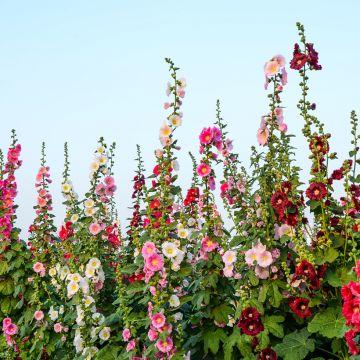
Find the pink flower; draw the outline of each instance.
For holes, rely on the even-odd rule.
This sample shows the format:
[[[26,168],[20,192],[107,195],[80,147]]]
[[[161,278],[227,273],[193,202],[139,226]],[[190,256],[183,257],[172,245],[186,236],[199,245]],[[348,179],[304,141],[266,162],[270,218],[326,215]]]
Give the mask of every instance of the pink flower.
[[[162,270],[164,265],[164,262],[163,258],[159,255],[155,253],[156,254],[154,254],[150,256],[145,259],[146,267],[151,271],[157,271]]]
[[[40,321],[44,318],[44,314],[43,311],[39,310],[37,311],[35,311],[34,316],[35,320]]]
[[[213,132],[211,128],[209,126],[208,128],[204,128],[201,133],[200,132],[199,139],[201,144],[210,144],[213,138]]]
[[[251,265],[253,265],[254,261],[256,261],[257,260],[258,252],[256,249],[257,248],[251,248],[245,252],[245,260],[246,264]]]
[[[280,68],[279,63],[276,61],[272,60],[272,61],[267,62],[264,67],[264,71],[266,76],[273,76],[279,72]]]
[[[234,269],[233,265],[228,265],[224,267],[223,271],[223,275],[226,277],[232,277],[234,273],[233,274],[233,269]]]
[[[142,248],[142,255],[144,258],[145,259],[156,253],[156,247],[154,243],[149,241],[146,241]]]
[[[18,331],[18,328],[15,324],[11,323],[9,324],[5,327],[3,329],[5,334],[11,336],[15,335]]]
[[[124,329],[122,333],[122,338],[123,336],[124,341],[129,341],[129,340],[131,337],[131,333],[129,329],[127,328],[125,329]]]
[[[288,75],[284,67],[281,71],[281,82],[284,87],[287,84],[288,80]]]
[[[263,279],[267,279],[269,276],[269,268],[264,268],[258,265],[255,268],[255,274],[258,278]]]
[[[3,328],[5,328],[9,326],[12,322],[11,318],[7,317],[8,318],[4,318],[3,321]]]
[[[113,177],[112,176],[108,176],[104,178],[104,183],[109,187],[114,185],[115,183],[115,181]]]
[[[40,273],[45,271],[44,265],[40,262],[36,262],[33,266],[33,270],[37,273]]]
[[[211,167],[207,164],[203,163],[200,163],[197,167],[197,174],[202,177],[207,176],[209,175],[211,171]]]
[[[259,254],[258,253],[257,259],[257,263],[262,267],[268,267],[273,261],[271,253],[268,251],[264,251]]]
[[[208,179],[208,185],[210,189],[210,190],[214,191],[216,187],[216,186],[215,182],[214,177],[210,176]]]
[[[222,259],[224,263],[226,266],[231,265],[236,261],[236,252],[232,250],[228,250],[222,255]]]
[[[271,59],[277,62],[280,67],[284,67],[286,62],[285,59],[285,57],[284,56],[279,54],[280,55],[276,55]]]
[[[148,332],[148,337],[150,341],[155,341],[157,339],[158,335],[158,334],[155,330],[151,329]]]
[[[46,206],[47,202],[46,199],[42,198],[43,197],[38,197],[37,200],[37,204],[41,207],[42,207]]]
[[[282,133],[286,133],[288,128],[286,123],[282,123],[279,127],[279,131],[284,132]]]
[[[266,126],[265,128],[259,128],[258,132],[257,133],[257,138],[258,142],[260,145],[264,145],[267,144],[269,136],[269,130]]]
[[[164,353],[168,353],[173,347],[173,343],[171,338],[169,337],[167,337],[166,340],[162,340],[160,339],[156,342],[155,346],[159,349],[158,350]]]
[[[101,196],[105,194],[106,187],[105,186],[103,183],[101,183],[96,186],[96,190],[95,190],[97,195]]]
[[[54,326],[54,331],[57,333],[61,333],[62,329],[62,325],[59,323],[55,323]]]
[[[161,313],[155,313],[151,318],[152,326],[156,328],[157,329],[159,329],[163,327],[166,321],[166,320],[165,316]]]
[[[169,102],[165,102],[163,106],[163,107],[166,111],[170,106],[170,103]]]
[[[214,250],[218,245],[217,242],[212,241],[208,236],[207,236],[203,238],[201,243],[202,247],[202,251],[205,252],[210,252]]]
[[[131,340],[127,345],[126,350],[128,352],[132,351],[135,347],[135,340]]]
[[[92,235],[96,235],[102,230],[100,225],[97,223],[96,222],[92,223],[89,227],[89,230]]]

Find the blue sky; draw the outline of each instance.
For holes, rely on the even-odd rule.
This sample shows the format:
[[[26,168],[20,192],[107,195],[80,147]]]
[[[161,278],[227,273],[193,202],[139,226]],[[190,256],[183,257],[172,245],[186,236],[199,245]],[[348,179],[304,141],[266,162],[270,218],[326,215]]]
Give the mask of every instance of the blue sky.
[[[23,236],[34,215],[32,207],[35,201],[34,179],[39,165],[41,142],[47,142],[48,161],[54,181],[52,188],[58,224],[64,212],[60,190],[63,156],[63,142],[69,142],[73,182],[79,194],[83,194],[88,186],[89,165],[98,137],[117,142],[116,178],[118,186],[117,202],[121,219],[124,224],[130,199],[136,144],[141,144],[147,168],[151,170],[154,162],[153,150],[159,146],[158,130],[166,115],[161,105],[166,101],[165,87],[169,77],[164,57],[171,57],[181,69],[179,73],[187,79],[188,87],[183,109],[184,113],[183,124],[177,133],[183,151],[180,155],[180,183],[185,186],[190,183],[191,167],[186,151],[197,152],[199,131],[214,121],[216,98],[221,100],[223,116],[229,125],[230,134],[244,164],[248,164],[250,146],[256,142],[255,136],[261,116],[267,112],[267,100],[263,85],[263,63],[279,52],[290,60],[293,44],[297,40],[296,21],[305,23],[308,40],[314,42],[325,70],[312,74],[310,98],[318,104],[317,113],[333,136],[332,149],[343,155],[347,154],[350,137],[349,114],[352,109],[360,110],[359,87],[360,75],[358,69],[360,29],[358,25],[360,4],[357,0],[292,2],[286,1],[188,1],[175,2],[162,0],[144,1],[91,1],[87,0],[31,1],[1,0],[0,5],[0,147],[6,151],[11,128],[15,128],[23,148],[23,168],[18,172],[19,194],[19,225],[24,229]],[[298,78],[292,71],[284,94],[285,118],[290,132],[300,134],[302,122],[295,107],[299,96]],[[306,142],[300,137],[293,142],[298,149],[298,162],[301,167],[307,169]]]

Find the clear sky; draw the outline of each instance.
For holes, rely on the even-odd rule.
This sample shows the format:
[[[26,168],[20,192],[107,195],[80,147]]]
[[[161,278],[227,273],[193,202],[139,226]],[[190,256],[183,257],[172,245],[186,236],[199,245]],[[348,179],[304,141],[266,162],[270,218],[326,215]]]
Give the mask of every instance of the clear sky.
[[[263,89],[263,63],[279,52],[290,60],[293,44],[297,40],[296,21],[304,22],[307,32],[308,40],[314,42],[324,70],[311,75],[311,97],[318,105],[317,114],[333,134],[332,149],[343,155],[348,151],[350,137],[349,114],[352,109],[360,110],[359,81],[360,29],[359,24],[360,2],[356,0],[300,1],[226,1],[199,0],[165,1],[113,0],[93,1],[87,0],[35,1],[0,0],[0,148],[7,150],[11,128],[15,128],[23,148],[23,166],[18,173],[19,197],[18,223],[23,229],[23,237],[34,216],[33,206],[36,198],[34,184],[39,162],[41,142],[47,142],[48,161],[54,182],[51,188],[58,224],[64,212],[60,191],[61,175],[63,168],[63,142],[69,141],[73,183],[80,196],[89,186],[89,166],[98,136],[104,136],[106,141],[117,141],[116,181],[118,186],[117,201],[121,219],[124,224],[130,201],[136,143],[141,145],[148,170],[152,169],[154,163],[153,150],[159,146],[158,130],[166,115],[161,105],[166,101],[165,88],[169,75],[163,57],[171,57],[181,69],[179,73],[187,79],[188,86],[183,108],[184,113],[183,124],[177,133],[182,150],[180,157],[180,183],[186,186],[191,181],[191,164],[187,155],[188,150],[197,153],[199,132],[214,121],[216,98],[221,99],[223,116],[229,125],[230,134],[243,161],[247,166],[251,145],[256,143],[255,135],[261,116],[268,111],[266,93]],[[299,97],[298,78],[292,71],[284,94],[285,120],[291,132],[300,134],[302,121],[297,112],[296,103]],[[298,159],[300,167],[307,168],[306,142],[300,137],[293,143],[298,149]]]

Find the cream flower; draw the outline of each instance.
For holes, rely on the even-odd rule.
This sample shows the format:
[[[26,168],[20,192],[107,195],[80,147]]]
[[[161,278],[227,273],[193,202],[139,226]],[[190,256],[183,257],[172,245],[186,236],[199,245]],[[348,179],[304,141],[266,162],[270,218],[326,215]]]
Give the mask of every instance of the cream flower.
[[[85,307],[89,307],[93,302],[94,304],[94,298],[90,296],[85,296],[83,300],[84,302]]]
[[[160,128],[160,138],[167,138],[171,135],[172,131],[170,127],[166,124],[164,123]]]
[[[58,318],[59,314],[58,311],[54,310],[52,306],[51,307],[49,311],[49,316],[52,321],[54,321]]]
[[[93,216],[96,212],[96,209],[91,207],[92,208],[86,208],[85,211],[85,215],[89,217]]]
[[[162,251],[164,255],[168,258],[172,258],[176,256],[178,251],[178,249],[174,243],[168,242],[164,242],[162,245]]]
[[[181,229],[178,229],[178,235],[179,237],[184,239],[187,238],[189,233],[187,229],[183,228],[179,228]]]
[[[105,151],[105,147],[104,146],[100,146],[97,148],[97,152],[100,154],[103,154]]]
[[[89,266],[96,270],[100,268],[101,264],[100,260],[97,258],[91,258],[88,263],[87,266]]]
[[[170,307],[178,307],[180,305],[180,301],[177,295],[172,295],[169,300],[169,303]]]
[[[53,277],[57,274],[56,268],[50,268],[49,270],[49,274],[52,278]]]
[[[72,215],[70,220],[74,223],[78,221],[79,217],[79,215],[78,214],[74,214]]]
[[[108,160],[107,156],[103,155],[102,155],[98,157],[98,162],[100,166],[102,166],[106,165],[106,164]]]
[[[94,207],[94,201],[91,199],[86,199],[84,203],[85,208],[90,208]]]
[[[110,337],[110,327],[104,327],[99,333],[99,338],[104,341],[108,340]]]
[[[71,185],[67,183],[63,183],[62,186],[62,192],[67,193],[69,193],[71,189]]]
[[[85,275],[88,278],[92,278],[95,274],[95,269],[89,266],[86,266]]]
[[[75,294],[78,290],[79,289],[79,285],[78,283],[74,281],[70,281],[67,287],[68,298],[69,297],[70,297]]]

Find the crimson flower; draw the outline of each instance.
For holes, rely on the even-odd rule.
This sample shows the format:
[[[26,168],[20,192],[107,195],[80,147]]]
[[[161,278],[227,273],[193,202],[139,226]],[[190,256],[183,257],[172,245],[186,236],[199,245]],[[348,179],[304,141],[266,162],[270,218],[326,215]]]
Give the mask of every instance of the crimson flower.
[[[318,201],[324,198],[327,194],[327,190],[324,184],[319,182],[313,182],[313,184],[312,182],[307,190],[306,189],[306,194],[309,199]]]
[[[319,153],[325,155],[329,150],[329,145],[327,139],[323,136],[317,136],[312,139],[309,145],[310,150],[315,154],[315,153]]]
[[[354,338],[357,334],[356,331],[351,329],[346,332],[345,333],[345,337],[349,350],[352,355],[357,355],[359,352],[359,350],[354,340]]]
[[[257,359],[260,360],[277,360],[277,356],[276,352],[269,347],[263,349],[260,354],[259,354]]]
[[[240,324],[239,322],[238,327],[240,327],[243,333],[250,336],[255,336],[257,335],[264,330],[264,327],[260,319],[256,320],[248,320],[240,321]]]
[[[241,319],[244,320],[257,320],[260,318],[260,314],[256,308],[252,307],[247,307],[249,308],[244,309],[241,314]]]
[[[321,70],[322,68],[322,66],[318,64],[318,54],[315,50],[312,43],[307,43],[306,46],[307,51],[309,60],[308,61],[309,64],[311,69],[316,70]]]
[[[272,195],[271,200],[271,204],[273,208],[277,210],[281,210],[287,205],[288,201],[286,194],[280,191],[277,191]]]
[[[290,68],[296,70],[300,70],[306,64],[309,59],[308,55],[304,53],[301,52],[299,48],[299,45],[296,43],[294,46],[293,58],[290,62]]]
[[[294,297],[289,300],[289,306],[294,313],[299,317],[302,318],[306,318],[311,316],[312,315],[312,311],[311,310],[308,306],[309,302],[309,299],[297,297]]]
[[[314,267],[311,263],[306,260],[304,260],[296,267],[295,276],[304,276],[307,278],[312,280],[313,279],[316,277],[316,272]]]

